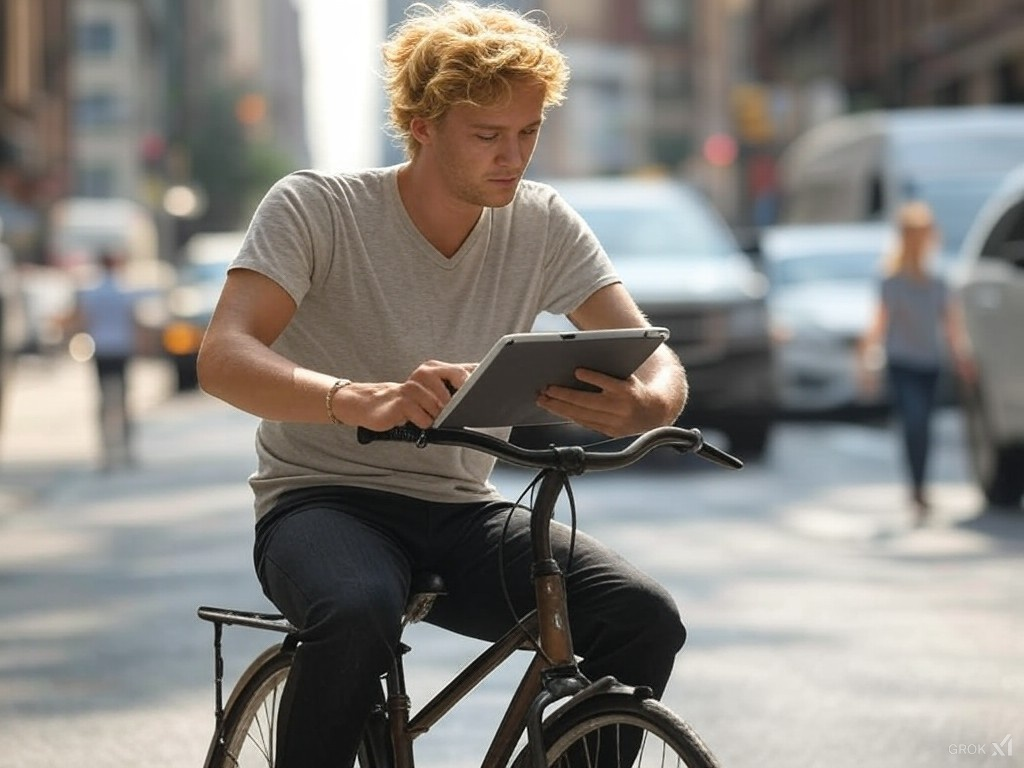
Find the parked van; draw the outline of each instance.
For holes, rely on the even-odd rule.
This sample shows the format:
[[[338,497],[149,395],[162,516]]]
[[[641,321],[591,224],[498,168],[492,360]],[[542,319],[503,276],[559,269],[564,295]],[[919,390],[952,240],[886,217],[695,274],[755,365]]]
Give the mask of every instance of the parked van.
[[[955,259],[966,233],[981,206],[1011,168],[1024,161],[1024,107],[983,106],[975,107],[921,108],[858,113],[837,117],[815,126],[794,141],[780,159],[779,168],[783,224],[817,224],[892,221],[901,204],[909,198],[922,198],[932,206],[942,235],[940,266],[948,268]]]
[[[48,262],[51,266],[76,271],[93,267],[99,250],[110,249],[118,251],[126,260],[126,274],[131,281],[143,284],[158,284],[169,276],[167,265],[160,262],[158,231],[153,213],[135,201],[116,198],[66,198],[53,205],[49,218]]]
[[[1019,509],[1024,495],[1024,345],[1021,341],[1021,332],[1024,327],[1024,168],[1024,164],[1011,173],[983,207],[965,238],[954,283],[958,289],[977,371],[976,385],[963,393],[968,448],[977,483],[991,504]]]
[[[111,249],[124,257],[123,279],[144,299],[139,304],[139,353],[151,354],[158,349],[156,326],[160,325],[162,295],[174,280],[174,268],[160,256],[160,241],[156,218],[152,212],[138,202],[116,198],[66,198],[54,204],[49,214],[46,248],[47,267],[39,269],[27,291],[37,338],[33,344],[42,350],[60,348],[65,341],[61,322],[73,308],[76,286],[91,279],[97,267],[97,257],[102,250]]]

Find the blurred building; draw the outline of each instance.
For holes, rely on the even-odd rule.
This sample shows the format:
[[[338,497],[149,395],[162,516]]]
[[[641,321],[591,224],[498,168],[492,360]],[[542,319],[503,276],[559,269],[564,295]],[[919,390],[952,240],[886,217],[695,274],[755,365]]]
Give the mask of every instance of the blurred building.
[[[953,0],[758,0],[755,13],[754,38],[756,78],[768,88],[773,108],[766,117],[782,141],[823,118],[849,110],[937,105],[1024,103],[1024,4],[1017,0],[988,0],[979,4]]]
[[[772,186],[772,160],[799,134],[819,122],[842,113],[882,108],[1024,103],[1024,4],[1017,0],[992,0],[971,4],[960,0],[756,0],[750,20],[750,47],[752,54],[749,82],[737,83],[734,92],[734,117],[748,160],[744,189],[746,216],[753,218],[759,191]]]
[[[299,16],[293,0],[222,0],[226,34],[223,66],[225,79],[243,88],[237,113],[249,130],[280,149],[297,166],[306,167],[311,163],[305,116],[304,73],[299,32]]]
[[[44,211],[51,201],[64,192],[69,153],[68,112],[69,73],[66,41],[70,24],[70,0],[0,0],[0,217],[3,241],[12,247],[19,262],[37,258],[41,247],[40,235]]]
[[[743,0],[543,0],[503,3],[511,8],[542,11],[560,38],[560,48],[567,56],[572,72],[567,102],[551,112],[533,162],[534,175],[574,176],[658,171],[700,176],[699,180],[714,193],[729,196],[729,163],[710,168],[705,156],[705,141],[713,136],[731,140],[730,86],[742,61],[737,56],[736,31],[749,3]],[[400,21],[409,4],[408,0],[388,0],[388,26]],[[401,152],[388,145],[387,161],[400,160]]]
[[[253,154],[276,152],[275,173],[309,164],[297,11],[292,0],[74,0],[74,97],[72,194],[84,197],[114,197],[134,200],[147,206],[161,223],[163,251],[168,258],[194,229],[225,229],[243,225],[249,203],[245,174],[265,160],[252,158]],[[252,184],[266,188],[267,179]]]
[[[146,194],[144,186],[145,158],[162,152],[163,122],[165,106],[162,72],[158,55],[162,20],[156,6],[119,0],[75,0],[72,6],[73,20],[72,48],[73,52],[72,85],[73,102],[71,192],[74,196],[104,198],[115,197],[136,200],[155,206],[160,200]]]

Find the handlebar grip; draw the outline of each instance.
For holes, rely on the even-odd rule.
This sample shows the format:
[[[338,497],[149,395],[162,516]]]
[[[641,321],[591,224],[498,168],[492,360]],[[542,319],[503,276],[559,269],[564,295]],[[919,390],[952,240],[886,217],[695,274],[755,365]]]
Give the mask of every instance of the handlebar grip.
[[[394,427],[384,431],[376,431],[363,427],[357,427],[357,439],[360,444],[367,444],[377,441],[392,441],[418,443],[422,441],[424,434],[424,429],[409,423],[405,425]]]
[[[708,443],[703,443],[700,448],[696,451],[698,455],[714,463],[729,469],[741,469],[744,465],[743,461],[736,457],[715,446]]]

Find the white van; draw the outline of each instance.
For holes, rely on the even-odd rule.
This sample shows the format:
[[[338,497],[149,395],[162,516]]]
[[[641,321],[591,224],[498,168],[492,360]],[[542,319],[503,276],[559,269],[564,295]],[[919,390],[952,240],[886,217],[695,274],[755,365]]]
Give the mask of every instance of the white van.
[[[794,141],[780,158],[779,173],[782,207],[780,224],[817,224],[892,221],[901,204],[909,198],[922,198],[932,206],[943,237],[940,266],[947,268],[954,262],[966,232],[981,206],[1011,168],[1024,161],[1024,107],[983,106],[975,107],[921,108],[858,113],[837,117],[815,126]]]
[[[1024,168],[1023,164],[1011,173],[983,207],[964,241],[954,281],[959,293],[978,374],[976,386],[963,394],[968,447],[977,482],[991,505],[1019,508],[1024,494],[1024,342],[1020,339],[1024,325]]]
[[[169,276],[168,265],[160,261],[158,232],[154,215],[142,205],[132,200],[113,198],[66,198],[54,204],[49,216],[48,262],[52,266],[77,272],[92,268],[100,250],[113,249],[125,258],[126,275],[131,282],[146,285],[165,285]]]

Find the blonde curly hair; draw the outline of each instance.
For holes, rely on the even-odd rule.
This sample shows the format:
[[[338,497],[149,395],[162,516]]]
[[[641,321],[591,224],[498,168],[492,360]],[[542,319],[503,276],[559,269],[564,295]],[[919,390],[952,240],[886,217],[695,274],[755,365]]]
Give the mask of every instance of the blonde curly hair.
[[[569,68],[564,56],[556,49],[554,32],[533,19],[499,6],[482,7],[463,0],[450,0],[438,10],[424,3],[416,3],[409,8],[406,20],[399,25],[382,49],[385,87],[389,97],[389,118],[391,134],[404,143],[408,155],[414,158],[420,145],[411,135],[410,125],[414,118],[439,119],[454,105],[493,106],[510,97],[513,83],[524,80],[542,84],[545,90],[544,109],[563,102],[569,78]]]

